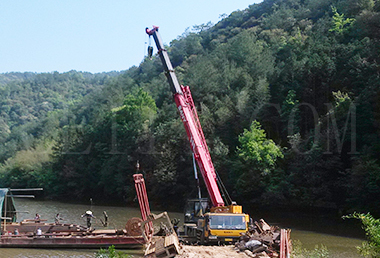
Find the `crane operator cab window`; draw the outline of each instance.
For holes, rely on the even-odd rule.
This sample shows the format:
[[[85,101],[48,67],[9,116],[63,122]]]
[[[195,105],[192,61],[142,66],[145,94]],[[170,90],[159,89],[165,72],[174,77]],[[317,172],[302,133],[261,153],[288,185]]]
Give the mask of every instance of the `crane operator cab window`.
[[[192,199],[187,201],[187,204],[185,210],[185,222],[196,222],[198,218],[203,217],[203,216],[208,210],[208,200],[207,198],[203,198],[201,199]]]
[[[245,230],[246,228],[246,221],[245,216],[232,216],[214,215],[210,215],[209,220],[210,229],[220,229],[241,230]]]

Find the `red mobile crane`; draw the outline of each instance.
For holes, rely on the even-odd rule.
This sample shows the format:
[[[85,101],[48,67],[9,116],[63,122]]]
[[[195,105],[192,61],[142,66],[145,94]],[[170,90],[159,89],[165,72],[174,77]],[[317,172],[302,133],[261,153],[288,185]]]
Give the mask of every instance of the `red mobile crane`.
[[[217,175],[211,159],[207,144],[203,133],[189,87],[180,85],[178,81],[167,52],[163,45],[162,40],[158,32],[158,27],[154,25],[153,29],[146,28],[146,33],[154,38],[158,51],[159,55],[164,67],[165,73],[172,90],[175,102],[187,133],[191,148],[205,183],[212,205],[210,212],[203,214],[207,204],[205,199],[196,199],[189,202],[187,211],[185,211],[185,234],[190,237],[195,237],[202,242],[231,242],[239,238],[240,234],[248,232],[249,215],[242,213],[242,207],[231,201],[230,205],[226,206],[217,183],[221,184],[221,181],[217,179]]]

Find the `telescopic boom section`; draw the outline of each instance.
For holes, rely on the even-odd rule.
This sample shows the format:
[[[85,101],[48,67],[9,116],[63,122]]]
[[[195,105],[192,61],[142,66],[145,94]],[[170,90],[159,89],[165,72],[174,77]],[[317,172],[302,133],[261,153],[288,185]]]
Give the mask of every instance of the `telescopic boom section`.
[[[191,94],[190,90],[188,86],[185,87],[179,84],[167,52],[163,45],[161,38],[158,32],[158,27],[154,27],[151,30],[146,27],[146,33],[154,38],[160,58],[163,64],[167,79],[171,87],[177,107],[187,133],[191,148],[201,172],[211,200],[214,207],[224,206],[224,202],[218,187],[215,171],[199,120]]]

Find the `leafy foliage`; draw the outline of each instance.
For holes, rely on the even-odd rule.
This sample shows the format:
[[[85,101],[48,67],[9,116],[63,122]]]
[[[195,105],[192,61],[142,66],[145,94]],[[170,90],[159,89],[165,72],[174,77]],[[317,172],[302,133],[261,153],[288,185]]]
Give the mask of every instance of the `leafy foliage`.
[[[344,14],[340,14],[338,13],[336,8],[334,7],[332,7],[333,13],[334,11],[333,20],[333,28],[330,29],[331,32],[335,32],[338,34],[342,34],[346,31],[347,31],[349,27],[355,20],[356,19],[350,18],[344,18]]]
[[[366,233],[367,239],[368,241],[363,243],[361,247],[357,247],[360,254],[366,257],[379,257],[380,253],[380,220],[375,218],[369,213],[366,214],[354,212],[353,214],[345,216],[342,217],[345,218],[351,218],[358,219],[362,222],[363,226],[362,226]]]
[[[293,249],[291,255],[291,257],[296,258],[325,258],[330,257],[329,252],[326,246],[323,245],[322,244],[320,248],[317,244],[313,250],[308,250],[302,247],[302,243],[300,241],[296,240],[297,241],[293,241],[292,244]]]
[[[267,140],[264,130],[262,130],[259,122],[253,120],[249,131],[245,129],[243,133],[239,138],[239,140],[241,147],[237,147],[238,154],[243,160],[256,167],[264,173],[269,173],[270,170],[274,168],[277,158],[284,158],[280,148],[271,140]]]
[[[122,253],[124,252],[118,251],[117,251],[113,245],[112,245],[107,248],[109,249],[102,249],[102,248],[97,252],[95,257],[98,258],[127,258],[132,256]]]

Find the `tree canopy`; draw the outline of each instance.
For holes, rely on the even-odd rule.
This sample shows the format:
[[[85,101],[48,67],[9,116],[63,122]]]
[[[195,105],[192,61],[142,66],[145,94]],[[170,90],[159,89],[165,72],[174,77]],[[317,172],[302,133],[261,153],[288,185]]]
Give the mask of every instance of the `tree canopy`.
[[[379,174],[380,130],[380,18],[380,0],[265,0],[225,16],[216,24],[197,25],[171,42],[167,49],[177,76],[182,84],[190,86],[215,167],[234,199],[243,204],[326,207],[348,212],[355,210],[380,214],[377,198],[380,188]],[[140,172],[145,174],[152,202],[165,208],[181,207],[184,199],[196,196],[196,185],[193,178],[191,151],[158,56],[154,56],[125,71],[95,74],[73,71],[65,73],[16,73],[0,74],[0,187],[43,186],[50,198],[96,198],[100,200],[133,201],[134,191],[131,175],[136,172],[136,161],[140,162]]]

